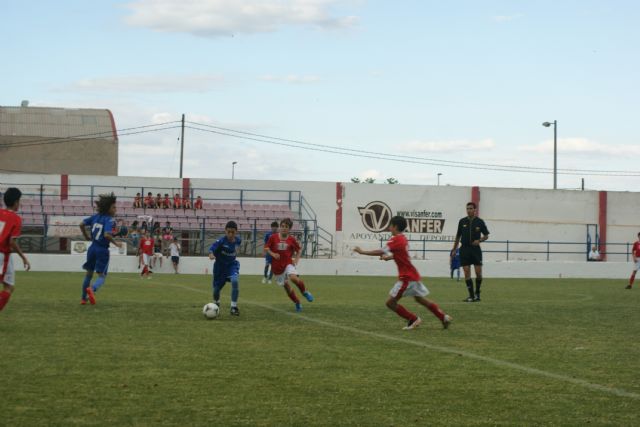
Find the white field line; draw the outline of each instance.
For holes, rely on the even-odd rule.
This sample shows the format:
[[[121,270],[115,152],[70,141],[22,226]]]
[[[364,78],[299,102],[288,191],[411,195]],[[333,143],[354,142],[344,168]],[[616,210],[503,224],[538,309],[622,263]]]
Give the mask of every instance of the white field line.
[[[627,391],[623,389],[605,386],[589,382],[588,381],[509,362],[473,353],[463,350],[431,344],[427,343],[355,328],[309,317],[293,312],[287,311],[272,307],[268,305],[244,299],[243,298],[242,302],[313,323],[324,326],[374,338],[425,348],[443,353],[467,357],[467,358],[486,362],[496,366],[506,368],[577,385],[591,390],[628,398],[640,400],[640,394]],[[163,283],[163,286],[170,286],[199,293],[210,294],[210,291],[205,291],[201,289],[197,289],[186,286]],[[142,281],[128,278],[119,278],[119,279],[137,282]],[[451,327],[455,327],[454,323]]]

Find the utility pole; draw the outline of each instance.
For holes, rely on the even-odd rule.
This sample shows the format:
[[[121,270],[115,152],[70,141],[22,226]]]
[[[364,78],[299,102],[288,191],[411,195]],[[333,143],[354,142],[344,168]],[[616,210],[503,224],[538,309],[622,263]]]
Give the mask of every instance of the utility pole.
[[[180,140],[181,144],[180,155],[180,168],[179,177],[182,178],[183,176],[183,162],[184,142],[185,118],[185,114],[182,114],[181,127],[181,136]]]

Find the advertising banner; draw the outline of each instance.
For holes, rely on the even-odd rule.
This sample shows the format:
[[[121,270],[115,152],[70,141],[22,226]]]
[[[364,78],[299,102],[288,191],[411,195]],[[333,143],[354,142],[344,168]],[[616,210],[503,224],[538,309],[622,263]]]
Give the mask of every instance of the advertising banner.
[[[88,250],[92,243],[91,241],[71,241],[71,254],[76,255],[80,255],[85,254]],[[121,242],[123,247],[119,248],[111,243],[109,247],[109,251],[111,256],[123,256],[127,254],[127,248],[125,242]]]

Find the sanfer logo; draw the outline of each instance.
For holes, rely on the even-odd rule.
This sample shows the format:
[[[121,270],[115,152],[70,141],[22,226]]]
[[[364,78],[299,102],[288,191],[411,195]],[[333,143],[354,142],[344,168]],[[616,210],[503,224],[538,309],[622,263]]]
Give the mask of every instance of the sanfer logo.
[[[366,229],[372,232],[379,232],[386,231],[389,225],[392,215],[391,209],[384,202],[378,201],[368,202],[366,206],[357,208],[361,216],[362,223]]]

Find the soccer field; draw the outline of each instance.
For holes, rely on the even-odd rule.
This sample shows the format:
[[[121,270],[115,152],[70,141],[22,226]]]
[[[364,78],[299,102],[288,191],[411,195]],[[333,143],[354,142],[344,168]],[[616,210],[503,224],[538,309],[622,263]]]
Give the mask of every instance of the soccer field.
[[[639,290],[626,291],[624,280],[551,280],[485,279],[482,303],[462,303],[466,290],[463,283],[441,278],[425,280],[433,299],[455,319],[449,330],[443,330],[439,321],[409,298],[402,303],[422,316],[424,324],[415,331],[403,331],[404,322],[383,305],[394,277],[307,276],[307,286],[317,299],[298,314],[280,287],[260,283],[257,276],[240,276],[240,318],[228,316],[230,284],[223,290],[221,318],[207,322],[200,311],[211,298],[209,275],[157,275],[146,281],[133,274],[110,274],[95,306],[79,306],[82,273],[18,273],[16,293],[0,316],[1,425],[99,425],[122,426],[168,425],[267,426],[352,425],[375,426],[484,425],[637,425],[640,421]]]

